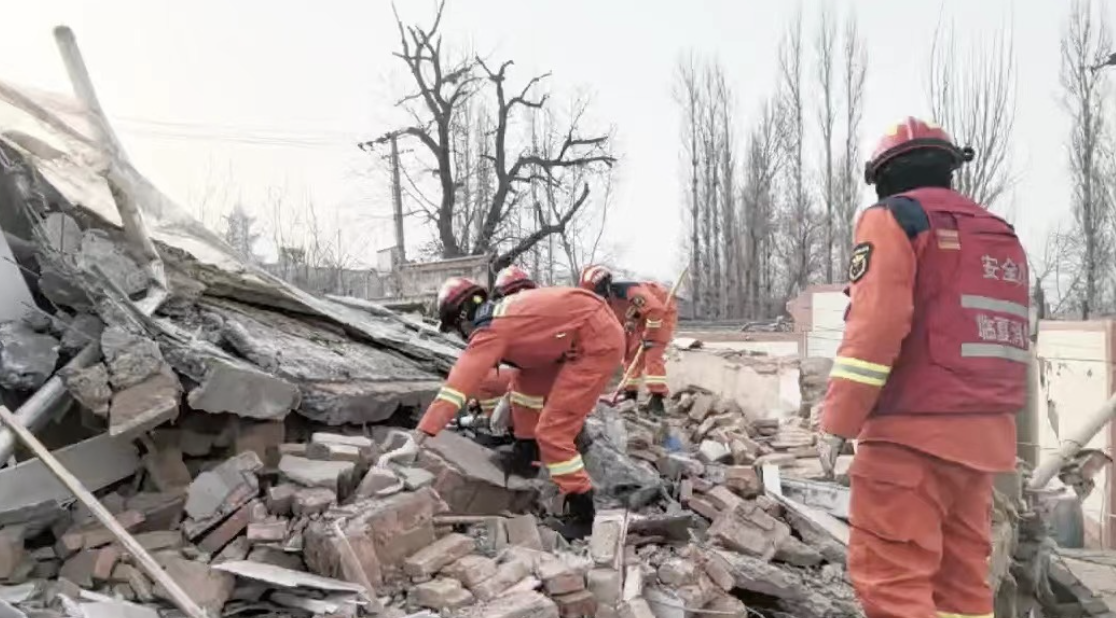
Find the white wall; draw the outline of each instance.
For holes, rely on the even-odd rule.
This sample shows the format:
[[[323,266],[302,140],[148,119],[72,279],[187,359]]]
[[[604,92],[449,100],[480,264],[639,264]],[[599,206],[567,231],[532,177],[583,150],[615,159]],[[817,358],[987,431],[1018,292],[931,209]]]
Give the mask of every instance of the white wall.
[[[706,349],[729,350],[763,354],[774,357],[797,357],[799,353],[799,343],[795,341],[711,341],[702,339],[702,347]]]
[[[807,356],[814,357],[831,358],[835,357],[844,329],[844,314],[848,305],[849,299],[843,292],[818,292],[813,294],[812,303],[812,322],[811,329],[807,337]]]
[[[1111,392],[1109,346],[1107,329],[1088,328],[1065,330],[1066,323],[1059,323],[1060,328],[1045,328],[1040,324],[1037,351],[1045,379],[1038,407],[1039,438],[1041,450],[1040,457],[1048,457],[1060,445],[1060,438],[1064,439],[1079,427],[1086,418],[1109,398]],[[1109,473],[1107,468],[1095,477],[1096,487],[1083,505],[1085,516],[1099,524],[1106,521],[1112,507],[1107,504]],[[1087,446],[1107,451],[1110,447],[1108,430],[1102,430]]]

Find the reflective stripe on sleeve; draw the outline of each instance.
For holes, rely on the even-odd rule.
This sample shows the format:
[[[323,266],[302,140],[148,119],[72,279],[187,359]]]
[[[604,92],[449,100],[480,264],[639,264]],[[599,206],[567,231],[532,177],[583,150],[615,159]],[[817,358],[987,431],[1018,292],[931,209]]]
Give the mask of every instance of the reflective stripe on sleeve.
[[[542,410],[544,406],[544,397],[533,397],[517,391],[511,391],[511,403],[524,407],[538,410]]]
[[[663,321],[661,320],[651,320],[649,318],[646,322],[646,328],[658,328],[662,327]]]
[[[1031,353],[1011,346],[986,343],[963,343],[961,346],[961,356],[969,358],[998,358],[1023,363],[1030,363]]]
[[[436,395],[436,399],[443,400],[455,405],[459,408],[463,407],[466,402],[466,396],[461,392],[447,386],[443,386]]]
[[[571,459],[561,462],[546,465],[551,476],[558,476],[572,474],[580,471],[584,469],[583,458],[579,455]]]
[[[881,387],[885,384],[890,371],[890,367],[849,357],[836,357],[830,374],[830,378],[840,378],[867,385]]]

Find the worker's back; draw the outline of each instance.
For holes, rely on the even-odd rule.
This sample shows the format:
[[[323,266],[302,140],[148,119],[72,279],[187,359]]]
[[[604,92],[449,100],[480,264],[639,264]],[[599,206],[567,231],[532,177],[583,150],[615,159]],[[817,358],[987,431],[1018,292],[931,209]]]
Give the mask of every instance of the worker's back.
[[[550,287],[523,291],[502,300],[493,307],[491,329],[507,342],[503,359],[521,368],[530,368],[556,363],[569,351],[577,339],[577,330],[606,305],[603,299],[591,292],[571,287]]]

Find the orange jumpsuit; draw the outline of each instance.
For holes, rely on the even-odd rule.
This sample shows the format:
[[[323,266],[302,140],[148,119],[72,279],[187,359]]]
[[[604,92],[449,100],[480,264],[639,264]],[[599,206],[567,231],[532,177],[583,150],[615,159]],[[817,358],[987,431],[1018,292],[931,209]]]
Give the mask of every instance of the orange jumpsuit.
[[[656,282],[613,284],[620,297],[612,301],[613,309],[621,323],[625,324],[628,339],[625,352],[625,370],[632,361],[643,342],[648,341],[653,345],[644,350],[623,389],[630,392],[638,391],[644,383],[650,393],[664,395],[668,394],[664,356],[666,346],[670,343],[677,324],[677,302],[670,298],[669,289]]]
[[[522,292],[504,299],[495,305],[490,323],[479,323],[445,383],[419,423],[418,429],[431,436],[441,431],[493,367],[502,360],[519,368],[518,385],[551,384],[534,432],[542,458],[552,479],[564,493],[585,493],[593,488],[574,440],[623,357],[624,334],[607,304],[594,293],[574,288],[542,288]]]
[[[849,286],[851,301],[843,339],[837,354],[822,411],[821,430],[830,434],[859,441],[850,473],[852,494],[850,509],[851,531],[848,558],[849,574],[868,618],[992,618],[993,598],[987,579],[987,561],[991,551],[991,510],[993,473],[1015,469],[1015,414],[872,414],[913,320],[915,287],[920,279],[937,273],[918,273],[919,258],[932,240],[926,215],[915,202],[913,208],[872,207],[863,213],[856,227],[855,243],[869,248],[870,260],[860,265],[866,270]]]

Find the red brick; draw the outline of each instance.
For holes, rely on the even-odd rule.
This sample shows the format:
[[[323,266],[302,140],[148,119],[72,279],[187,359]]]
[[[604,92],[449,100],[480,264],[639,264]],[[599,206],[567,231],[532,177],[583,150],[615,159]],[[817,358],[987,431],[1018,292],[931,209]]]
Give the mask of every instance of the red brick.
[[[687,505],[690,509],[702,516],[710,520],[714,520],[720,515],[720,511],[715,506],[705,499],[695,497],[690,499]]]
[[[221,615],[221,610],[232,594],[235,584],[235,579],[233,575],[211,569],[205,564],[181,558],[170,558],[162,562],[168,575],[205,611],[212,616]],[[161,599],[171,600],[168,591],[157,585],[153,593]]]
[[[419,585],[414,588],[415,598],[419,605],[432,609],[438,610],[455,609],[473,603],[473,596],[469,591],[465,590],[457,580],[448,578],[439,578]]]
[[[476,585],[471,589],[477,598],[483,601],[487,601],[495,598],[531,573],[530,567],[524,562],[520,560],[511,560],[500,565],[495,574]]]
[[[450,564],[443,569],[442,574],[461,581],[463,585],[470,588],[495,574],[497,569],[496,563],[493,559],[478,555],[468,555]]]
[[[708,531],[708,537],[717,541],[723,546],[737,552],[767,560],[773,557],[777,548],[790,534],[789,526],[773,517],[754,502],[743,502],[731,509],[724,511],[714,522]]]
[[[441,538],[403,561],[404,572],[413,577],[433,575],[451,563],[473,552],[477,546],[471,537],[461,534],[454,533]]]
[[[109,581],[112,573],[117,563],[122,557],[122,550],[116,546],[108,546],[97,550],[97,554],[94,563],[91,575],[94,582],[104,583]]]
[[[552,560],[541,565],[538,570],[538,575],[545,587],[548,594],[553,595],[566,594],[580,591],[585,589],[585,578],[583,573],[559,560]]]
[[[247,535],[248,541],[252,543],[276,543],[284,541],[287,537],[289,528],[289,523],[285,520],[271,521],[248,524]]]
[[[255,503],[249,503],[238,510],[211,532],[198,544],[198,548],[202,551],[209,554],[215,554],[243,532],[252,521],[254,516],[253,512]]]
[[[559,615],[563,618],[582,618],[595,616],[597,611],[597,602],[592,593],[586,590],[558,595],[552,595],[552,599],[558,607]]]
[[[280,447],[285,441],[285,426],[283,421],[253,421],[245,419],[241,419],[237,426],[235,436],[235,449],[238,454],[247,451],[254,451],[266,467],[273,467],[277,465],[280,457]]]
[[[763,487],[762,481],[753,466],[728,466],[725,471],[725,485],[740,495],[746,497],[753,497],[762,493]]]
[[[7,579],[13,574],[24,559],[25,553],[25,546],[23,536],[23,529],[18,527],[11,527],[0,530],[0,579]]]
[[[94,549],[116,541],[115,535],[108,529],[102,526],[97,522],[70,530],[61,538],[61,545],[72,552],[78,549]],[[145,520],[144,515],[138,511],[131,510],[115,515],[115,518],[124,529],[130,531],[140,526]]]

